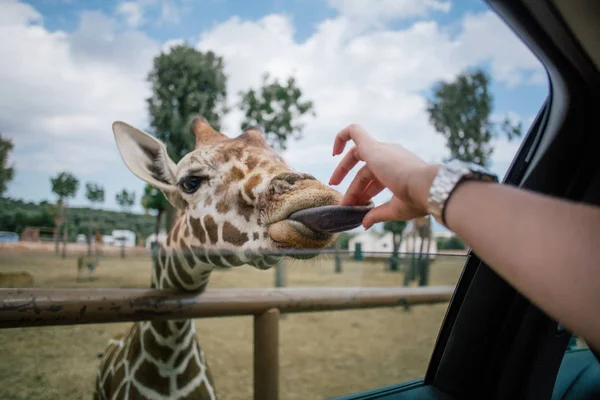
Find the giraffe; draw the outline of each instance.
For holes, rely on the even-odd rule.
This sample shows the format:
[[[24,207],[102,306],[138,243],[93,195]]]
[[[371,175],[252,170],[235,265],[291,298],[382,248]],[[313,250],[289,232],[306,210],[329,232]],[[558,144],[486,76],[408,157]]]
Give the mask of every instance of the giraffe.
[[[418,267],[420,272],[419,277],[419,285],[422,286],[425,284],[427,271],[424,270],[427,268],[419,268],[421,265],[423,257],[423,253],[428,254],[425,256],[428,260],[429,255],[432,231],[431,230],[431,219],[429,214],[412,220],[411,228],[407,234],[408,238],[410,238],[411,247],[412,261],[408,271],[405,274],[405,278],[404,280],[405,286],[408,286],[408,282],[414,278]],[[416,244],[417,238],[420,238],[420,246],[418,258],[414,255],[416,248]]]
[[[95,243],[96,253],[100,256],[98,257],[103,258],[103,250],[104,242],[103,237],[100,232],[97,224],[94,224],[95,234]]]
[[[271,250],[321,249],[333,243],[337,235],[313,231],[299,222],[285,219],[294,211],[317,206],[338,205],[342,198],[341,193],[323,184],[310,175],[293,171],[287,164],[266,142],[259,129],[248,129],[235,138],[230,138],[214,130],[204,118],[194,117],[190,123],[196,147],[176,164],[169,158],[165,145],[155,138],[123,122],[113,122],[113,133],[123,161],[135,175],[162,191],[167,199],[180,212],[176,222],[158,251],[158,258],[152,272],[151,287],[201,294],[206,288],[212,270],[247,265],[264,270],[275,266],[282,257]],[[166,321],[152,320],[134,323],[123,336],[110,340],[99,367],[95,387],[95,399],[216,399],[215,385],[205,354],[198,341],[193,320],[186,319]],[[306,259],[317,254],[291,256]]]

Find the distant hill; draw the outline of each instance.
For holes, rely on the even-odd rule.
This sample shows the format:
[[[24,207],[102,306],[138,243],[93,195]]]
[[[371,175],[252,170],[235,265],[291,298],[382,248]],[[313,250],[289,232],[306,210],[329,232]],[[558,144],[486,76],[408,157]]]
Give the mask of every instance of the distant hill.
[[[69,207],[67,215],[69,226],[69,240],[73,241],[78,233],[87,234],[88,230],[88,225],[90,218],[96,223],[101,234],[109,234],[116,229],[127,229],[135,232],[144,238],[154,232],[155,222],[155,216],[149,215],[137,214],[102,210],[85,207]],[[0,197],[0,231],[10,231],[21,234],[25,227],[29,226],[54,228],[54,213],[55,205],[45,201],[38,203],[28,202],[8,198]],[[43,238],[52,238],[47,235]]]

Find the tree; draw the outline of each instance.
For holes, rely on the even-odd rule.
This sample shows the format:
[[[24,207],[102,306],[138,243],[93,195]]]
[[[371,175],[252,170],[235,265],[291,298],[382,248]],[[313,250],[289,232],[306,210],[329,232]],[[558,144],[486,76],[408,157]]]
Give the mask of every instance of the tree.
[[[99,185],[94,183],[88,182],[86,185],[86,197],[91,204],[92,208],[95,203],[104,203],[104,195],[105,195],[103,187]],[[88,255],[91,255],[91,246],[92,224],[93,222],[91,218],[91,212],[90,214],[90,219],[88,227]]]
[[[286,150],[288,139],[293,138],[297,140],[301,139],[304,125],[296,120],[308,113],[315,117],[316,114],[313,107],[313,102],[301,100],[302,92],[296,84],[296,80],[292,77],[288,78],[284,86],[276,79],[269,83],[269,73],[263,75],[262,87],[257,90],[252,89],[240,93],[242,98],[239,107],[246,114],[241,126],[242,131],[251,127],[260,128],[269,144],[277,150]]]
[[[490,141],[502,133],[506,134],[509,140],[521,136],[521,123],[514,125],[506,117],[499,126],[492,122],[490,118],[493,107],[493,98],[489,90],[490,78],[486,72],[479,68],[459,74],[453,82],[438,82],[432,88],[433,98],[427,101],[427,111],[429,115],[429,120],[433,125],[436,131],[445,137],[451,154],[450,158],[473,163],[486,167],[488,166],[493,150]]]
[[[394,271],[398,271],[398,252],[402,243],[403,233],[407,225],[407,221],[386,221],[383,226],[384,231],[391,232],[393,236],[393,245],[392,256],[390,259],[390,270]]]
[[[151,133],[166,144],[168,153],[172,160],[177,163],[184,155],[194,149],[194,137],[189,132],[189,123],[193,115],[198,114],[205,118],[216,130],[220,129],[220,119],[227,112],[226,101],[226,79],[222,57],[217,56],[213,51],[201,52],[186,44],[171,47],[167,52],[162,52],[153,60],[153,67],[147,78],[151,85],[152,95],[146,100],[150,117]],[[174,225],[176,214],[175,208],[168,203],[167,210],[167,228],[169,229]]]
[[[129,192],[125,189],[122,190],[122,191],[116,194],[116,200],[117,202],[125,212],[129,212],[131,207],[134,205],[135,201],[135,192]]]
[[[131,208],[135,202],[135,192],[129,192],[124,188],[122,191],[116,194],[116,202],[120,205],[124,212],[129,212]],[[121,257],[124,258],[125,256],[125,236],[121,238]]]
[[[437,239],[437,246],[438,250],[461,250],[466,249],[465,245],[459,237],[454,235],[446,239],[442,237]]]
[[[7,188],[7,184],[13,179],[14,175],[14,167],[8,165],[8,156],[9,152],[13,150],[13,145],[12,140],[8,138],[4,139],[0,133],[0,195],[3,195]]]
[[[68,234],[68,223],[66,217],[67,206],[65,203],[68,199],[75,196],[79,187],[79,181],[71,174],[67,172],[60,172],[55,178],[51,178],[52,192],[58,196],[57,209],[60,216],[58,220],[64,224],[63,233],[63,246],[62,257],[66,258],[66,245]],[[58,254],[58,233],[55,237],[55,249]],[[56,228],[59,229],[58,223]]]
[[[153,210],[157,212],[156,218],[155,233],[157,238],[160,230],[160,224],[162,215],[167,208],[168,202],[162,192],[150,185],[146,185],[144,189],[144,193],[141,200],[142,206],[145,210]]]

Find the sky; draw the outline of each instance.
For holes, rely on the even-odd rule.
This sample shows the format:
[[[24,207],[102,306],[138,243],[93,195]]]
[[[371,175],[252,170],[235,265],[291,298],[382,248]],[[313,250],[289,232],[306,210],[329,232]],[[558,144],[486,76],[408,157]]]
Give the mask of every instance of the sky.
[[[118,210],[114,195],[124,188],[136,192],[135,212],[143,212],[139,201],[145,184],[130,172],[120,158],[111,129],[112,121],[123,120],[145,130],[149,123],[145,100],[151,94],[146,78],[154,57],[172,45],[185,42],[202,51],[212,50],[224,58],[229,104],[239,103],[239,91],[258,87],[265,71],[282,80],[294,75],[307,100],[313,100],[317,116],[304,119],[303,139],[291,142],[283,156],[294,169],[309,173],[326,183],[340,158],[331,156],[334,134],[351,123],[358,123],[379,140],[401,144],[429,162],[441,162],[448,154],[443,137],[430,126],[424,106],[432,84],[441,80],[450,80],[466,68],[484,66],[492,77],[493,118],[497,120],[505,116],[522,123],[526,132],[548,93],[546,73],[538,59],[482,0],[195,0],[40,0],[34,1],[0,0],[0,88],[0,133],[12,139],[15,147],[9,159],[17,170],[5,196],[31,201],[54,200],[49,178],[64,170],[77,175],[81,185],[77,197],[69,202],[73,206],[87,205],[84,188],[86,181],[103,184],[107,196],[103,208]],[[522,140],[495,139],[491,170],[503,177]],[[235,109],[224,118],[222,132],[230,137],[240,134],[241,113]],[[377,205],[389,200],[392,194],[386,190],[374,199]],[[337,187],[343,193],[357,169]]]

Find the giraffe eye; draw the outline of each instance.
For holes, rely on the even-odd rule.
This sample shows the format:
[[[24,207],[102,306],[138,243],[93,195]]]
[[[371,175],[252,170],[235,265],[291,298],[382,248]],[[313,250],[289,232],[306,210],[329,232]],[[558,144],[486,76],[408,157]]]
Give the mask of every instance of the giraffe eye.
[[[188,194],[192,194],[197,191],[201,184],[208,180],[208,177],[202,176],[196,176],[190,175],[185,177],[184,177],[179,180],[178,184],[184,193]]]

